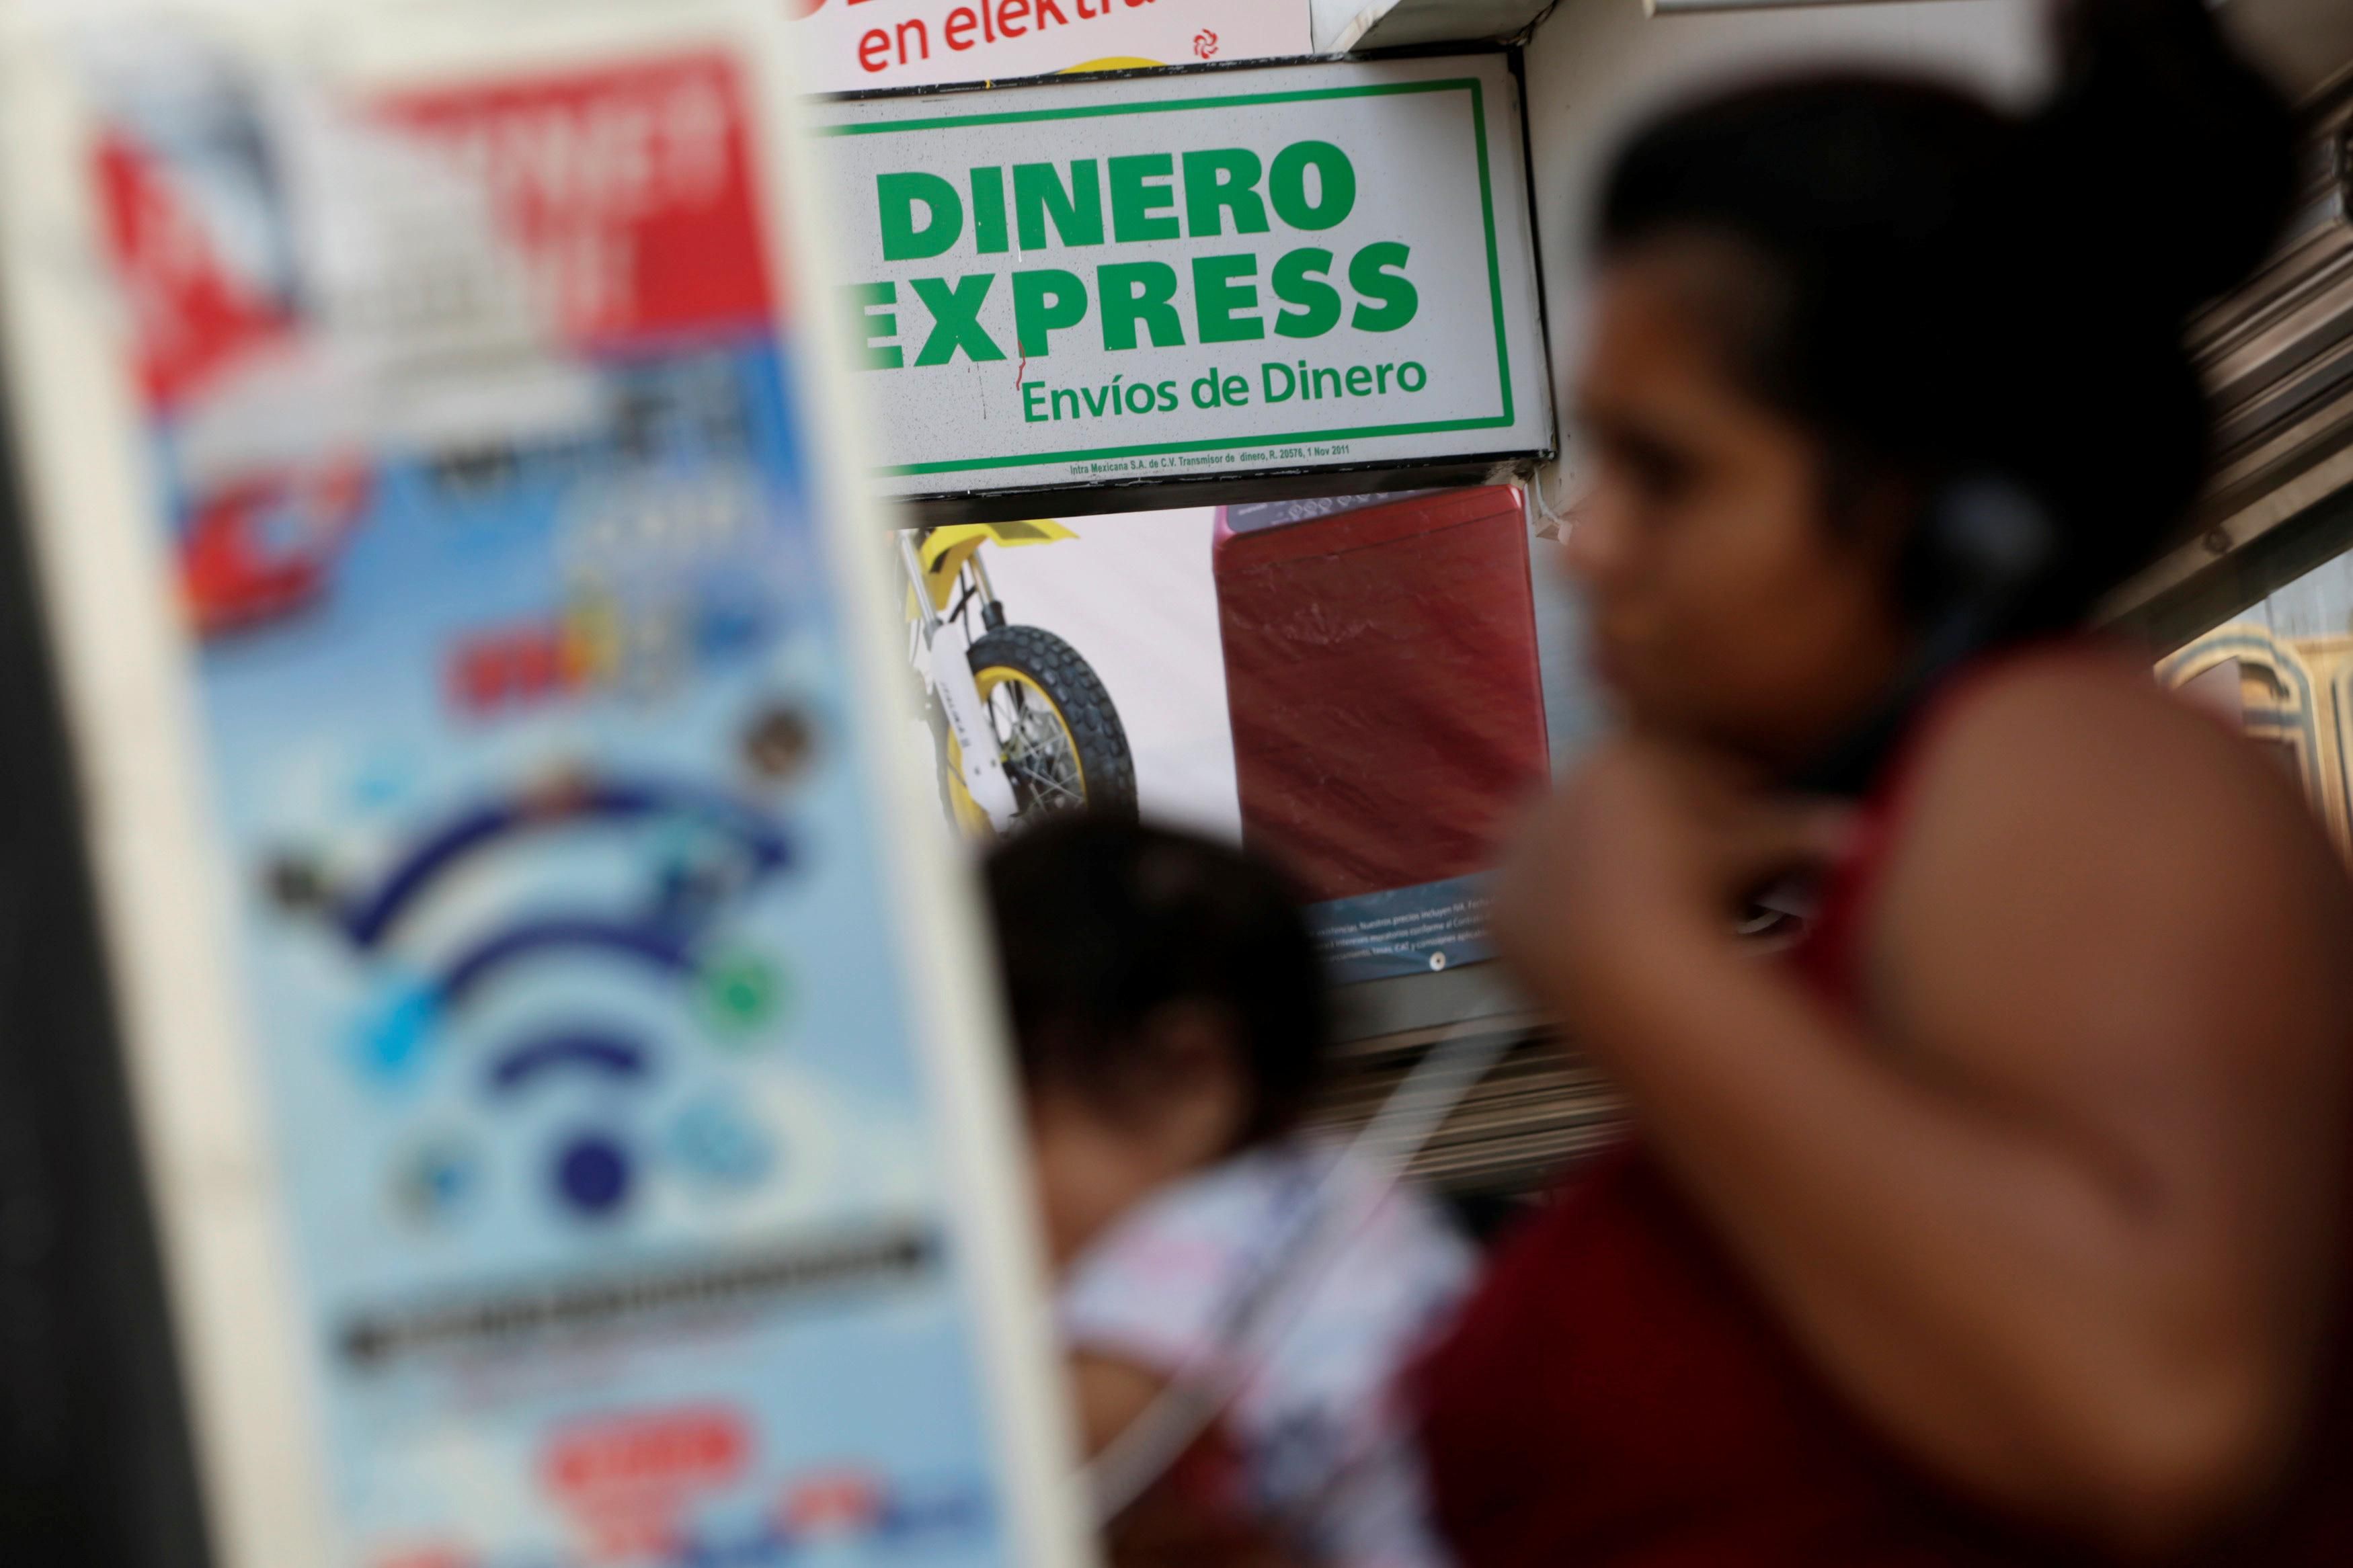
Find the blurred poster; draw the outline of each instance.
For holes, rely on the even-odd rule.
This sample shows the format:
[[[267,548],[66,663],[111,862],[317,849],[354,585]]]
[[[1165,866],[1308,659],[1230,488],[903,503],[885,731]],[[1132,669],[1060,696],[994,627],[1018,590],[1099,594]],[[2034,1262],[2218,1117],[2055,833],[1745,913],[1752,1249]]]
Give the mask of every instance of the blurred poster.
[[[1008,617],[1049,630],[1097,674],[1115,714],[1143,815],[1243,841],[1283,864],[1300,885],[1335,975],[1342,984],[1432,972],[1488,958],[1485,877],[1511,812],[1547,777],[1547,731],[1525,521],[1517,490],[1498,487],[1062,520],[1067,539],[1046,547],[987,552],[988,572]]]
[[[802,86],[811,91],[840,92],[1004,79],[1081,69],[1111,69],[1304,56],[1311,51],[1309,0],[777,0],[790,18]]]
[[[1040,1501],[1042,1445],[1008,1405],[1045,1399],[1043,1367],[1019,1359],[1011,1133],[980,1051],[991,1028],[892,860],[893,724],[869,703],[856,639],[888,640],[844,607],[845,556],[881,530],[824,512],[828,455],[774,214],[780,192],[754,61],[706,41],[344,88],[195,41],[149,36],[93,43],[81,56],[96,110],[85,193],[126,304],[124,346],[187,626],[206,798],[278,1189],[334,1554],[352,1568],[500,1568],[804,1563],[1020,1566],[1068,1559]],[[943,1038],[925,996],[968,1007]]]

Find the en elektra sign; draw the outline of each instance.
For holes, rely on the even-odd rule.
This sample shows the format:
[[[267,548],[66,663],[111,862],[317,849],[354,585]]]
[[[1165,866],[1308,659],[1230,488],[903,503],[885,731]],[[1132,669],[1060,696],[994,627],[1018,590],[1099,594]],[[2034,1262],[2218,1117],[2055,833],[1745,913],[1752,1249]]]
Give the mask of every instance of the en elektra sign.
[[[1250,484],[1305,470],[1473,469],[1550,450],[1555,437],[1523,161],[1517,83],[1501,54],[1157,76],[831,106],[827,114],[839,216],[845,320],[859,348],[883,491],[951,512],[1009,492]]]
[[[867,91],[1022,78],[1082,69],[1123,68],[1303,56],[1311,51],[1310,13],[1306,0],[782,0],[802,89],[820,92]]]

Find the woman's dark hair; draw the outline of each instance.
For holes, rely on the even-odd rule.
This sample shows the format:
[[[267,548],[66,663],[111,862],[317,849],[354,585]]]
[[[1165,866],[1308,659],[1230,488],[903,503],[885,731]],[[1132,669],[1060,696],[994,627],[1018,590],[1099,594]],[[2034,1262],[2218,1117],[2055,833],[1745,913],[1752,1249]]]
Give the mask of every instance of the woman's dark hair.
[[[2021,119],[1948,88],[1880,75],[1829,74],[1733,90],[1657,121],[1620,152],[1604,184],[1598,237],[1604,258],[1679,235],[1726,240],[1762,268],[1765,306],[1725,348],[1753,392],[1820,434],[1835,464],[1900,482],[1925,502],[1955,481],[1994,477],[2034,496],[2056,526],[2055,553],[2019,620],[2042,627],[2069,622],[2168,542],[2189,513],[2211,467],[2212,435],[2209,405],[2182,340],[2190,310],[2244,279],[2279,234],[2295,190],[2295,120],[2276,93],[2228,49],[2201,0],[2063,0],[2058,11],[2060,85],[2042,109]],[[1915,612],[1933,605],[1936,589],[1913,558],[1903,587]]]
[[[1252,1090],[1251,1112],[1240,1141],[1245,1145],[1284,1131],[1299,1118],[1322,1070],[1328,1031],[1323,970],[1297,900],[1277,871],[1241,852],[1192,836],[1103,816],[1075,815],[1050,820],[1011,839],[989,857],[986,879],[1021,1068],[1027,1081],[1063,1084],[1114,1102],[1138,1066],[1130,1054],[1152,1016],[1173,1004],[1208,1005],[1228,1017]]]

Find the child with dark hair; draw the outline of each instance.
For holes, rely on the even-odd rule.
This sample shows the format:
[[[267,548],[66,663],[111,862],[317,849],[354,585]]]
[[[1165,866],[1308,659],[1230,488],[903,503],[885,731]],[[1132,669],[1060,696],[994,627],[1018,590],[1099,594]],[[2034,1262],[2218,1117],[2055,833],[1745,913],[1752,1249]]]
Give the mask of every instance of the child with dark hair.
[[[1469,1285],[1473,1255],[1431,1205],[1299,1128],[1324,1067],[1328,1027],[1323,978],[1310,933],[1285,883],[1260,861],[1208,841],[1131,823],[1071,816],[1035,828],[997,851],[987,872],[1029,1109],[1037,1174],[1087,1446],[1099,1453],[1177,1383],[1233,1391],[1219,1430],[1239,1471],[1222,1503],[1305,1563],[1401,1568],[1445,1562],[1425,1522],[1422,1482],[1394,1391],[1399,1371]]]

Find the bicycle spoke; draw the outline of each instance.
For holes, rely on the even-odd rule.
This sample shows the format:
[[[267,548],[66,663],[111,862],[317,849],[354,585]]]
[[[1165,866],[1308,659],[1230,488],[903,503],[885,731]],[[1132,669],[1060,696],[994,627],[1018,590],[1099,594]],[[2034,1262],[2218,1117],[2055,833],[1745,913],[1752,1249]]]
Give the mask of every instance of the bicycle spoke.
[[[1029,692],[1018,683],[1007,683],[990,695],[991,718],[1004,748],[1006,767],[1016,784],[1018,816],[1028,818],[1086,805],[1082,774],[1071,742],[1059,716],[1050,708],[1033,704]]]

